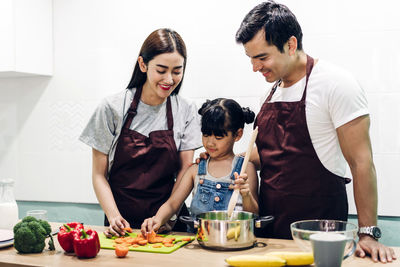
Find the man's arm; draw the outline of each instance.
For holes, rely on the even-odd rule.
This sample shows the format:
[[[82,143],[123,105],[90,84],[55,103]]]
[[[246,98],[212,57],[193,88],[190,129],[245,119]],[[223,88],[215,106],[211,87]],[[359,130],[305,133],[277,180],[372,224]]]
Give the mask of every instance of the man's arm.
[[[257,146],[254,146],[250,155],[249,160],[252,164],[253,163],[256,169],[256,170],[260,170],[261,166],[260,159],[258,152]]]
[[[369,133],[370,119],[368,115],[357,118],[337,128],[338,138],[342,152],[350,168],[353,178],[354,197],[357,210],[359,227],[366,226],[373,226],[377,225],[377,187],[375,167],[373,161],[372,151]],[[386,247],[378,242],[370,236],[365,235],[360,237],[358,251],[358,255],[362,257],[365,256],[365,252],[369,253],[374,261],[378,261],[378,255],[381,262],[391,261],[396,258],[392,249]]]

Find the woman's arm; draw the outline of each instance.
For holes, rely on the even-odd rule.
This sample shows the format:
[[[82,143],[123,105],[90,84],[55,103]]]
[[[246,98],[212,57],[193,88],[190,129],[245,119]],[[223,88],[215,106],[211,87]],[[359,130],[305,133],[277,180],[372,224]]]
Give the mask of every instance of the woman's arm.
[[[197,165],[193,165],[188,169],[180,180],[178,184],[172,194],[166,202],[160,207],[155,216],[152,217],[145,220],[142,225],[141,228],[142,233],[145,234],[152,231],[156,231],[168,220],[177,212],[189,194],[192,190],[194,185],[194,179],[197,172]]]
[[[248,162],[247,168],[246,169],[246,173],[240,176],[235,174],[235,183],[239,185],[239,189],[242,196],[243,203],[243,210],[257,214],[259,213],[258,198],[258,178],[255,166],[252,162]]]
[[[123,227],[129,227],[129,223],[122,217],[115,202],[111,189],[108,182],[106,178],[108,167],[108,156],[99,151],[95,149],[92,149],[92,181],[95,193],[98,200],[109,221],[110,225],[109,229],[104,233],[108,236],[115,235],[124,235]]]

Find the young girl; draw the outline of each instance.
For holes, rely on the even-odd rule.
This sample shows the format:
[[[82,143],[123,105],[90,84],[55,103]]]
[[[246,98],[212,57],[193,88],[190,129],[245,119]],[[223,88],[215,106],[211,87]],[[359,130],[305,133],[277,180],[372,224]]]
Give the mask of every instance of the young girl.
[[[194,217],[201,213],[216,210],[227,210],[228,204],[234,188],[239,188],[242,199],[237,202],[241,203],[243,210],[255,213],[259,211],[257,200],[258,180],[255,168],[253,164],[249,162],[244,175],[239,176],[243,158],[234,154],[233,149],[234,143],[242,138],[244,123],[253,123],[255,114],[248,108],[243,108],[235,101],[231,99],[219,98],[211,101],[207,100],[199,110],[199,114],[202,115],[201,128],[203,145],[209,155],[207,160],[203,160],[197,165],[193,165],[187,170],[179,184],[177,183],[170,198],[160,208],[154,216],[145,220],[140,228],[144,234],[153,231],[157,231],[179,208],[193,189],[193,196],[190,208],[191,214]]]

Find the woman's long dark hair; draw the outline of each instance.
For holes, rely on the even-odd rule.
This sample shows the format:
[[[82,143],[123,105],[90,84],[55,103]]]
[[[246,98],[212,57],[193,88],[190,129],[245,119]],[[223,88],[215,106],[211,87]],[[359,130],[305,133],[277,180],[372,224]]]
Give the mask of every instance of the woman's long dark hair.
[[[184,58],[182,78],[181,81],[171,94],[174,95],[178,94],[183,81],[186,64],[187,56],[186,47],[184,42],[180,35],[176,32],[170,29],[165,28],[161,28],[152,32],[146,39],[143,44],[140,51],[139,55],[143,58],[144,63],[147,65],[149,61],[153,59],[157,55],[165,53],[172,53],[176,51]],[[129,89],[141,87],[146,82],[147,74],[141,71],[137,60],[132,77],[127,87]]]

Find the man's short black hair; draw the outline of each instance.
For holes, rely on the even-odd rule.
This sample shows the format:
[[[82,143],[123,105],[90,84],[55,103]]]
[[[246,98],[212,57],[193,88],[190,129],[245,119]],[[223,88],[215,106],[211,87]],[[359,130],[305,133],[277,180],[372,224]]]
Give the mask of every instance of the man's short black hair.
[[[271,1],[261,3],[255,7],[246,15],[239,28],[236,34],[236,40],[238,43],[245,44],[253,38],[260,30],[264,30],[265,34],[265,40],[271,45],[275,45],[282,54],[284,50],[284,45],[292,35],[297,38],[297,49],[302,51],[302,36],[303,36],[301,28],[294,14],[289,9],[287,6],[277,3],[271,0]]]

